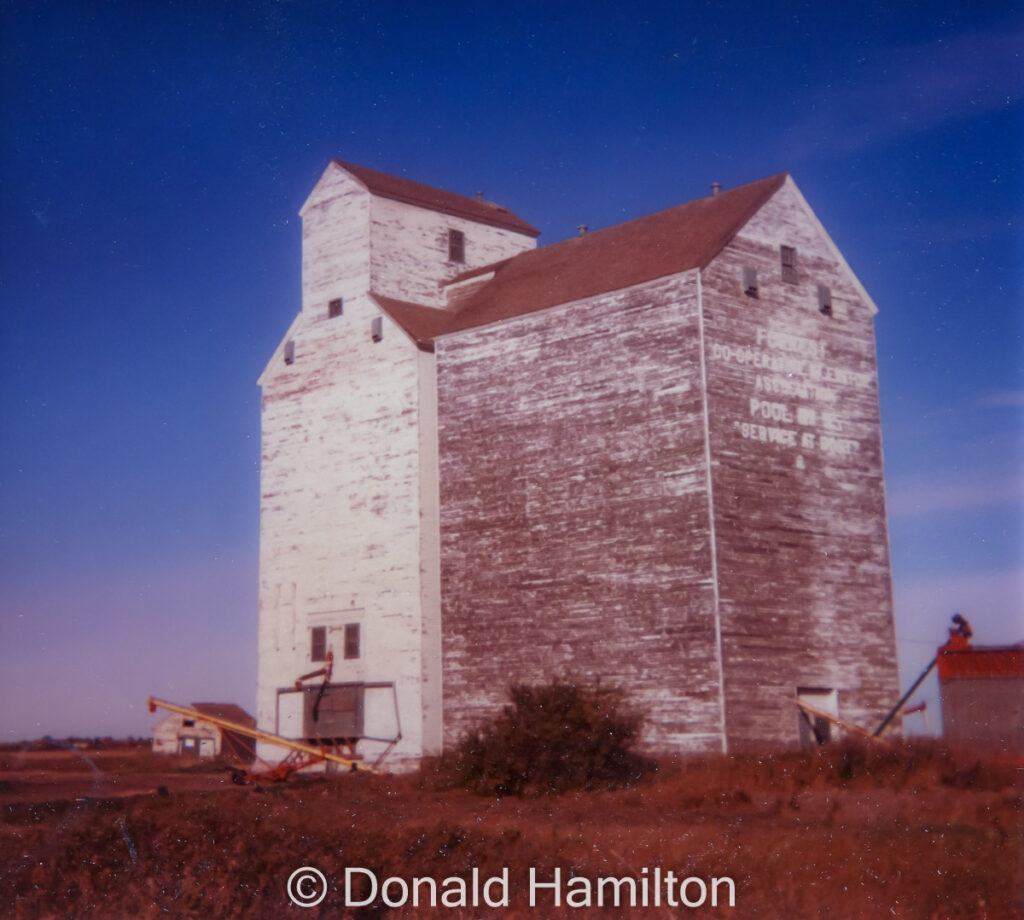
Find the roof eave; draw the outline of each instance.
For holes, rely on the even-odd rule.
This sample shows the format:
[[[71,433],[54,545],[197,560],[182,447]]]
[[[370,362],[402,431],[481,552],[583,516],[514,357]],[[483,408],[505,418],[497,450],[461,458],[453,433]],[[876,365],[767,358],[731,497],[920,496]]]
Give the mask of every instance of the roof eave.
[[[867,306],[872,316],[877,315],[878,308],[870,294],[866,290],[825,228],[821,223],[791,176],[785,173],[786,183],[797,196],[806,209],[814,224],[821,234],[834,258],[840,266],[847,274],[851,282]]]
[[[697,266],[703,272],[725,249],[735,238],[751,219],[791,178],[789,172],[782,172],[758,181],[767,182],[766,188],[770,189],[766,194],[752,202],[745,213],[735,223],[730,232],[713,246]],[[729,194],[725,192],[719,194]]]
[[[487,205],[463,195],[415,181],[333,158],[330,165],[341,169],[358,181],[374,196],[407,204],[427,210],[497,227],[536,239],[542,232],[510,210],[501,208],[508,217],[487,213]],[[405,184],[418,191],[435,193],[448,199],[447,203],[441,204],[430,201],[421,195],[382,187],[377,178],[384,180]]]
[[[422,311],[430,311],[424,315],[439,314],[443,312],[427,306],[410,302],[403,302],[370,290],[369,295],[372,302],[386,315],[392,320],[409,340],[421,351],[433,353],[435,349],[434,340],[439,333],[431,334],[413,327],[408,321],[408,317],[402,313],[409,310]]]

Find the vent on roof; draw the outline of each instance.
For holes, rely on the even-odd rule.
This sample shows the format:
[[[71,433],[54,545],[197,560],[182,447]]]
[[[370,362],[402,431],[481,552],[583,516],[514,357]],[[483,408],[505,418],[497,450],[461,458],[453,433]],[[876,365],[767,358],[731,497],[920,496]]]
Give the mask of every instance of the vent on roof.
[[[463,232],[451,228],[448,232],[448,260],[452,262],[465,263],[465,237]]]
[[[375,316],[371,322],[371,337],[373,342],[377,343],[381,341],[383,337],[383,331],[382,316]]]
[[[782,280],[789,283],[798,283],[797,260],[797,251],[795,247],[784,245],[780,245],[781,272]]]
[[[337,298],[329,301],[328,308],[328,318],[333,318],[341,316],[343,312],[343,298]]]
[[[294,340],[289,340],[285,343],[284,350],[284,361],[286,365],[292,365],[295,360],[295,345]]]
[[[758,285],[756,269],[749,266],[744,266],[742,270],[742,280],[743,290],[746,295],[754,298],[758,297]]]
[[[833,316],[833,305],[831,289],[828,286],[818,285],[817,290],[818,306],[819,312],[826,316]]]

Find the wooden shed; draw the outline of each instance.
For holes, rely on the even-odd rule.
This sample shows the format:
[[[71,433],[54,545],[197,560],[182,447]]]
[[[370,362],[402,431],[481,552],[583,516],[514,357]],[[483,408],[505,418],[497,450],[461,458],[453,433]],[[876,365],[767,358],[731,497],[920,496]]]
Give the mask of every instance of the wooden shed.
[[[176,754],[204,758],[220,758],[231,762],[250,763],[255,759],[255,742],[252,738],[193,719],[171,714],[156,724],[153,730],[153,750],[158,753]],[[191,708],[206,714],[251,728],[256,727],[256,720],[238,705],[231,703],[192,703]]]

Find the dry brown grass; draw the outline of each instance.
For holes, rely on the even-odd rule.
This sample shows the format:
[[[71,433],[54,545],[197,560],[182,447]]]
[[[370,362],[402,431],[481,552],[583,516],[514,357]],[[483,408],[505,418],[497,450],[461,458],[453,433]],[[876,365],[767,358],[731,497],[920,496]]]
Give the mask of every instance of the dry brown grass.
[[[526,883],[531,866],[546,876],[555,868],[587,877],[636,875],[655,866],[705,878],[727,875],[736,880],[737,904],[733,910],[606,909],[604,916],[670,917],[992,918],[1024,917],[1020,788],[1015,770],[921,745],[889,749],[831,748],[809,754],[701,758],[664,766],[657,777],[632,789],[529,799],[497,799],[437,788],[433,776],[305,778],[259,792],[241,788],[205,795],[140,796],[126,799],[9,804],[0,827],[0,901],[13,917],[326,917],[423,916],[528,918],[586,917],[599,911],[527,906]],[[485,876],[510,868],[511,906],[504,909],[387,911],[379,906],[345,912],[340,888],[345,866],[365,866],[384,876],[445,878],[478,869]],[[319,867],[334,886],[320,907],[304,911],[289,905],[284,886],[291,871],[305,864]]]
[[[107,750],[11,751],[0,752],[0,774],[14,772],[81,773],[130,773],[134,774],[159,773],[184,770],[199,771],[223,770],[220,765],[212,761],[200,761],[193,757],[155,753],[149,748],[124,748]]]

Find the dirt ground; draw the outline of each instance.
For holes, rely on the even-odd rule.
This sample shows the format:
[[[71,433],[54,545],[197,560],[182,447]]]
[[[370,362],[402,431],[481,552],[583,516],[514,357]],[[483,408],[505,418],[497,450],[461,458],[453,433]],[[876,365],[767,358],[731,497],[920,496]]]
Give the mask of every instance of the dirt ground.
[[[722,757],[663,764],[657,777],[634,788],[527,799],[483,798],[442,786],[435,776],[302,776],[268,787],[237,787],[217,768],[147,755],[85,752],[0,755],[0,915],[18,918],[225,917],[471,917],[528,918],[589,917],[968,918],[1024,918],[1022,791],[1019,769],[933,748],[907,748],[879,751],[831,748],[809,753]],[[370,876],[386,889],[393,908],[367,889]],[[346,868],[366,869],[345,890]],[[552,889],[529,884],[553,882],[558,872],[558,905]],[[324,875],[299,874],[287,886],[295,871],[308,865]],[[496,879],[488,890],[497,906],[487,906],[482,885]],[[310,908],[295,903],[322,894],[324,899]],[[467,906],[443,906],[458,903],[465,885]],[[439,906],[428,906],[433,884]],[[475,877],[479,906],[471,906]],[[412,907],[413,889],[424,903]]]
[[[53,801],[96,799],[159,794],[161,789],[174,794],[211,792],[232,787],[230,772],[221,765],[136,751],[41,751],[0,753],[0,808],[7,808],[16,803],[43,803]]]

